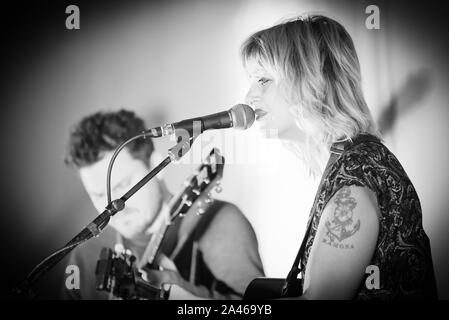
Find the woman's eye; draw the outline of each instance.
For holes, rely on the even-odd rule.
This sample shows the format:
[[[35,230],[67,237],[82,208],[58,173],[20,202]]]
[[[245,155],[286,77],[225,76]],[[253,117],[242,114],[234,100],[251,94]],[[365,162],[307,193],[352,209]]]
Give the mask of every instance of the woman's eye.
[[[270,79],[265,78],[261,78],[257,81],[261,84],[264,85],[270,81]]]

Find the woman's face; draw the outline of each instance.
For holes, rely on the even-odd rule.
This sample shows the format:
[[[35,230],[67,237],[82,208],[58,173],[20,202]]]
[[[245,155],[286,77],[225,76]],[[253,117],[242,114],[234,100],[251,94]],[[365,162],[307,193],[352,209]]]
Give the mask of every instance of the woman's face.
[[[268,130],[276,130],[278,138],[288,138],[292,133],[298,130],[294,117],[290,109],[293,106],[289,103],[286,95],[287,91],[283,89],[282,83],[276,79],[275,75],[270,73],[255,62],[249,61],[247,64],[247,70],[250,80],[250,87],[245,99],[246,103],[255,109],[256,117],[256,121],[259,129],[271,137],[273,132],[269,133]]]

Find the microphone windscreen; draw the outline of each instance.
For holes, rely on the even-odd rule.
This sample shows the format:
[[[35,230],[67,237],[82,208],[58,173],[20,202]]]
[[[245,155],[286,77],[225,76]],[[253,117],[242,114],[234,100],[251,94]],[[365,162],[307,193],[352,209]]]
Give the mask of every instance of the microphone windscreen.
[[[252,126],[255,120],[255,113],[253,109],[249,106],[244,104],[238,104],[236,105],[230,109],[230,111],[232,118],[233,124],[233,128],[245,130]]]

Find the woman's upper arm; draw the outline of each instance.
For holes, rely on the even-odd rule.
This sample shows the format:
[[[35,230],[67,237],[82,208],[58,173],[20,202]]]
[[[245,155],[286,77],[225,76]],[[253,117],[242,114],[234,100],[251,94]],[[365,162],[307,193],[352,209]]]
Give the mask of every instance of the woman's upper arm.
[[[379,229],[379,209],[374,194],[367,188],[352,186],[344,186],[331,198],[323,211],[307,263],[304,287],[304,296],[308,299],[349,299],[354,296],[365,274],[366,269],[372,258],[377,241]]]

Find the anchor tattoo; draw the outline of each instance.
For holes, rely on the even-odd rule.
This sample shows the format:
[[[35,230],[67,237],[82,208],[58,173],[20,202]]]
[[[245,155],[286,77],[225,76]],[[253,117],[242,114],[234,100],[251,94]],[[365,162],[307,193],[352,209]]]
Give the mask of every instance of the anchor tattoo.
[[[349,187],[345,186],[341,190],[337,192],[335,202],[337,206],[334,212],[332,219],[325,222],[326,230],[326,234],[323,240],[323,242],[337,248],[348,249],[354,248],[353,244],[345,244],[337,243],[354,235],[360,228],[360,220],[354,221],[354,213],[353,211],[357,204],[356,199],[351,196],[351,192]]]

